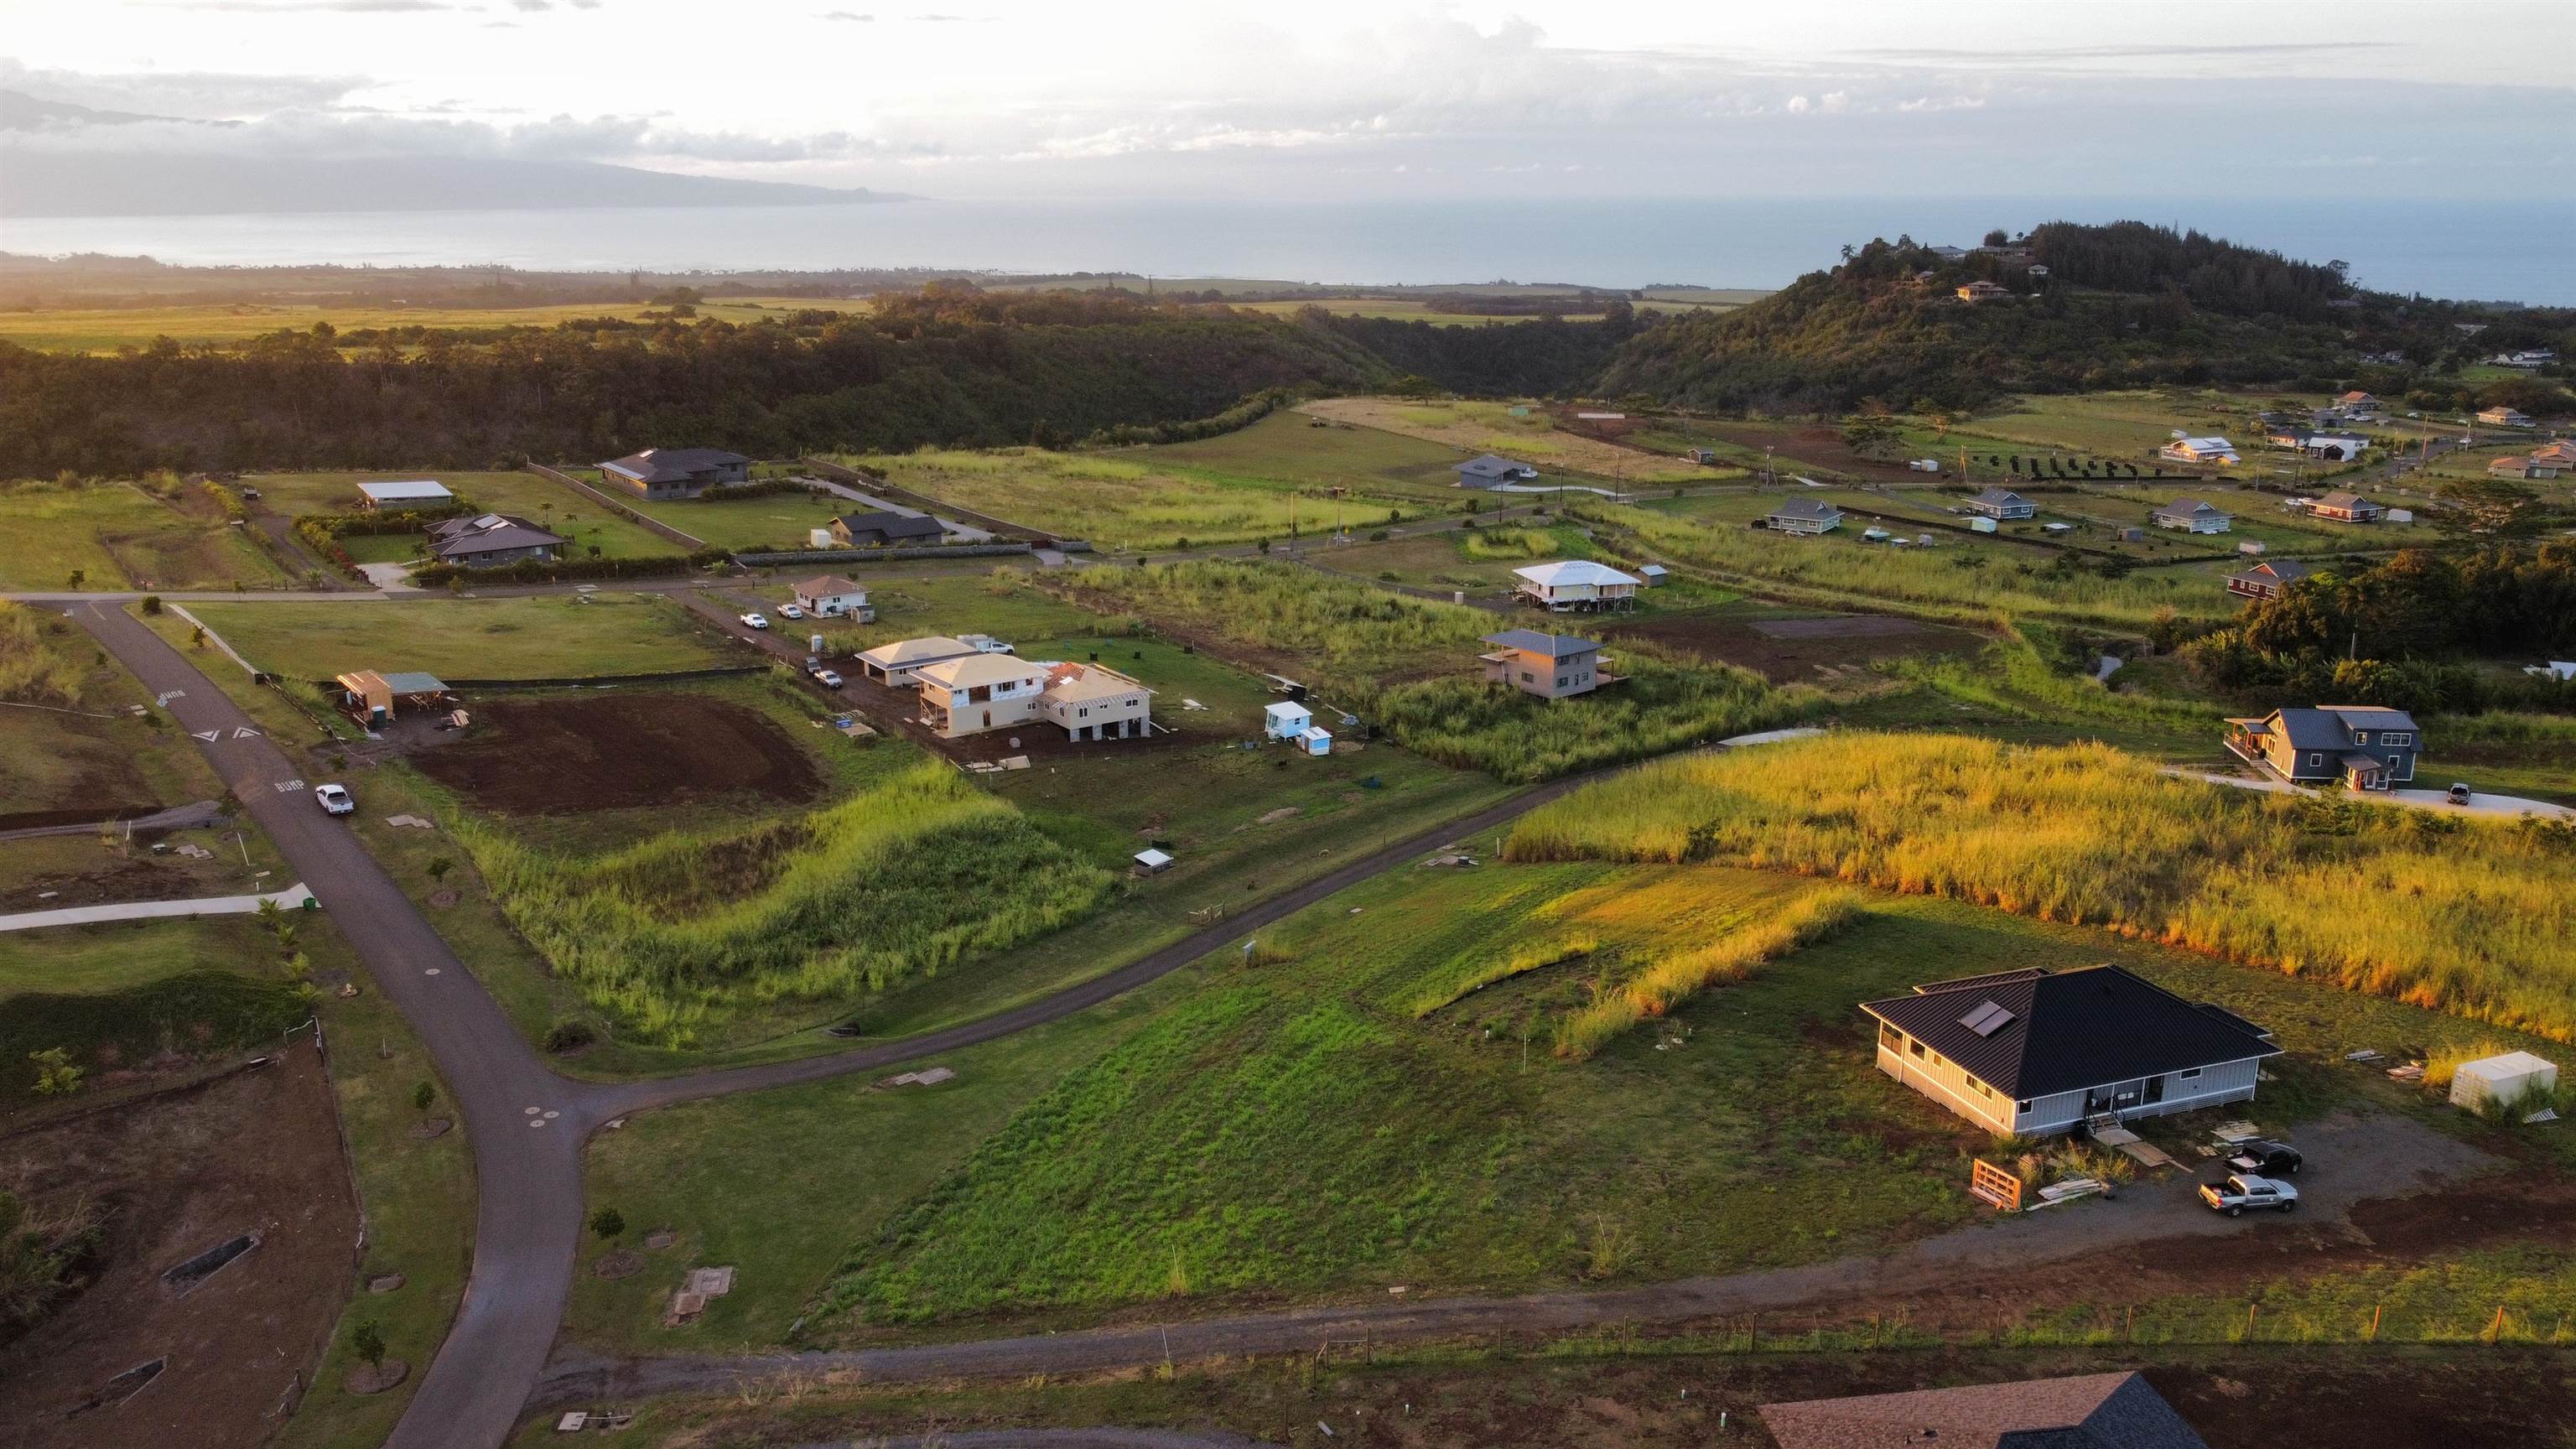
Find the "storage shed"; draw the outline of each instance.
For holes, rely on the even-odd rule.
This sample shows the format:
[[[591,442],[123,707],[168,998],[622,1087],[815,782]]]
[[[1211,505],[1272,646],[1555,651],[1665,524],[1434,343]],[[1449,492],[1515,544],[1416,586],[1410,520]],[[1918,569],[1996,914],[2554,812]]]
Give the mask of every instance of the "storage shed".
[[[1265,736],[1272,740],[1300,740],[1312,726],[1312,711],[1300,702],[1280,701],[1265,706]]]
[[[1158,874],[1167,869],[1174,863],[1174,857],[1166,851],[1151,848],[1133,854],[1135,873],[1142,875]]]
[[[2473,1110],[2488,1099],[2511,1105],[2530,1093],[2555,1091],[2559,1077],[2558,1066],[2529,1052],[2516,1051],[2460,1065],[2453,1076],[2449,1099],[2453,1105]]]
[[[1307,753],[1316,756],[1327,756],[1331,753],[1333,745],[1333,736],[1326,730],[1319,727],[1304,730],[1302,737]]]

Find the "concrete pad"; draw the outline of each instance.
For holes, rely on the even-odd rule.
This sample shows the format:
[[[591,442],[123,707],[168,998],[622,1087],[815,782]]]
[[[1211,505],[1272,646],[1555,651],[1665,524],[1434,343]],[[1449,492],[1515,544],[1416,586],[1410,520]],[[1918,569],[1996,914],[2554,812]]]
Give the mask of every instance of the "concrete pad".
[[[298,910],[315,897],[300,883],[284,891],[260,895],[246,895],[153,902],[140,902],[59,909],[0,916],[0,932],[35,929],[121,920],[181,918],[203,915],[254,914],[264,902],[274,901],[281,909]]]

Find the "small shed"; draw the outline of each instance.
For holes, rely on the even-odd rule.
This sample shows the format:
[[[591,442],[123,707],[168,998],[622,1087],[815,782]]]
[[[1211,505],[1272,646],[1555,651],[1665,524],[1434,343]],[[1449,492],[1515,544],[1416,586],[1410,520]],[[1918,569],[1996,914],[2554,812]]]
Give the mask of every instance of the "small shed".
[[[1646,587],[1659,587],[1668,582],[1670,575],[1666,567],[1658,564],[1645,564],[1637,571]]]
[[[1278,701],[1265,706],[1265,736],[1272,740],[1300,740],[1312,726],[1312,711],[1303,704],[1289,701]]]
[[[1304,731],[1301,737],[1308,753],[1314,756],[1327,756],[1331,753],[1333,745],[1333,737],[1329,731],[1319,727],[1313,727]]]
[[[2529,1052],[2516,1051],[2467,1063],[2456,1068],[2448,1098],[2453,1105],[2473,1110],[2487,1100],[2511,1105],[2533,1092],[2545,1093],[2555,1091],[2559,1076],[2558,1066]]]
[[[1174,857],[1166,851],[1156,848],[1150,848],[1133,854],[1134,872],[1140,875],[1158,874],[1168,869],[1174,862]]]
[[[1990,517],[1978,516],[1970,519],[1969,526],[1973,532],[1992,534],[1998,531],[1997,521]]]
[[[2403,508],[2390,508],[2385,512],[2383,521],[2393,524],[2412,524],[2415,520],[2415,515],[2411,510]]]

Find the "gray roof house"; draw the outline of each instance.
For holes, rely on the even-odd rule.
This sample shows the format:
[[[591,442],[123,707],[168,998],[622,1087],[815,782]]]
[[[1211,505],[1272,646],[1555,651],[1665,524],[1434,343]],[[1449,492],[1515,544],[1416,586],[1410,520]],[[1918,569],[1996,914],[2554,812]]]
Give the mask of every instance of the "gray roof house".
[[[1491,489],[1508,483],[1528,481],[1540,476],[1535,466],[1522,461],[1486,454],[1455,465],[1453,470],[1457,475],[1457,486],[1472,489]]]
[[[2154,1116],[2253,1099],[2260,1061],[2281,1052],[2267,1031],[2213,1004],[2191,1002],[2117,966],[2104,965],[2057,972],[2026,968],[1916,986],[1912,994],[1860,1004],[1878,1024],[1877,1065],[1881,1071],[1999,1136],[2063,1133],[2092,1118]]]
[[[2224,743],[2232,753],[2272,774],[2295,784],[2342,783],[2353,790],[2386,790],[2413,781],[2422,745],[2420,728],[2406,711],[2376,706],[2330,706],[2276,709],[2265,717],[2229,718]]]
[[[2138,1372],[2101,1374],[1761,1405],[1758,1411],[1780,1449],[2125,1449],[2208,1449],[2206,1442]]]
[[[1553,700],[1588,692],[1603,685],[1620,682],[1624,677],[1602,672],[1601,643],[1585,639],[1526,629],[1512,629],[1485,636],[1482,642],[1495,646],[1494,652],[1481,655],[1487,682],[1507,683],[1525,692]]]
[[[2035,506],[2016,492],[1999,487],[1988,487],[1964,501],[1963,506],[1973,512],[2000,520],[2027,519],[2035,516]]]
[[[2225,533],[2232,529],[2232,516],[2203,500],[2191,497],[2179,497],[2153,510],[2151,519],[2157,526],[2200,534]]]
[[[428,528],[429,553],[436,561],[470,567],[493,567],[524,561],[553,559],[567,540],[517,516],[488,513],[442,521]]]
[[[938,520],[927,516],[886,511],[837,516],[828,527],[836,543],[844,547],[870,547],[903,544],[922,545],[940,543],[946,532]]]
[[[1843,518],[1842,510],[1823,500],[1811,498],[1793,498],[1783,502],[1764,516],[1764,524],[1776,531],[1798,534],[1821,534],[1839,526]]]
[[[708,448],[649,448],[638,453],[598,464],[603,482],[650,499],[695,498],[711,488],[748,482],[750,459],[725,450]]]

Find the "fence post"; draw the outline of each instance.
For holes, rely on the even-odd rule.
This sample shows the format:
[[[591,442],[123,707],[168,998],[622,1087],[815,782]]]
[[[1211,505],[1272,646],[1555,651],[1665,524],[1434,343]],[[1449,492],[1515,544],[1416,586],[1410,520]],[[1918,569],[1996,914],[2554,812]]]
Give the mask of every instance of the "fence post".
[[[2259,1303],[2249,1303],[2248,1317],[2243,1341],[2249,1343],[2254,1341],[2257,1319],[2259,1312]]]
[[[2379,1335],[2382,1316],[2384,1309],[2384,1303],[2375,1303],[2367,1341],[2375,1343]]]

